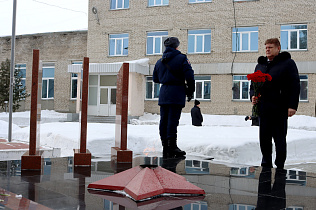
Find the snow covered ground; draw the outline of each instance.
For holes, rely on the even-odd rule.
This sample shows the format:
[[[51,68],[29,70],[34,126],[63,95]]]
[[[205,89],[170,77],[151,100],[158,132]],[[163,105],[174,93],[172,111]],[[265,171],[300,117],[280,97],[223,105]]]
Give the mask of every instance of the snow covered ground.
[[[178,130],[178,146],[187,152],[187,157],[193,157],[203,159],[212,157],[216,161],[238,164],[260,165],[261,155],[258,142],[258,126],[251,126],[251,121],[244,121],[245,116],[229,115],[209,115],[203,114],[204,122],[202,127],[196,127],[191,125],[191,118],[189,113],[182,113]],[[51,147],[60,148],[62,156],[73,156],[73,148],[79,148],[80,130],[80,123],[76,122],[62,122],[67,120],[67,114],[54,112],[55,111],[42,110],[42,122],[39,127],[40,129],[40,144]],[[296,115],[289,119],[289,127],[287,139],[288,145],[288,154],[286,164],[291,164],[316,163],[316,118],[307,116]],[[128,126],[128,149],[132,150],[134,155],[142,155],[146,154],[155,155],[161,155],[162,148],[160,143],[158,127],[159,121],[159,115],[151,114],[145,114],[137,120],[134,118]],[[100,157],[110,157],[110,149],[114,146],[115,134],[115,124],[97,123],[88,123],[87,146],[93,156]],[[27,123],[29,120],[30,112],[18,112],[13,114],[13,132],[12,137],[14,141],[29,141],[29,127]],[[0,137],[7,138],[8,126],[8,113],[0,113]]]

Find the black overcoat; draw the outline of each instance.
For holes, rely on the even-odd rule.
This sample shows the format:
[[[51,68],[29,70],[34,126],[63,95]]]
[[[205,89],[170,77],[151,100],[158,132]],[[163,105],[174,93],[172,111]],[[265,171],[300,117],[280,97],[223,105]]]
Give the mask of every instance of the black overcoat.
[[[276,117],[281,116],[288,117],[288,109],[291,108],[297,110],[299,101],[300,87],[300,83],[298,71],[297,67],[295,63],[291,58],[291,55],[287,52],[281,52],[269,63],[267,57],[261,56],[258,59],[258,63],[255,68],[255,72],[260,70],[264,73],[270,74],[273,80],[265,82],[261,91],[260,90],[261,97],[259,97],[259,108],[260,116],[270,116],[272,115]],[[251,98],[254,94],[254,89],[253,84],[251,84],[250,93]]]
[[[197,126],[202,126],[203,118],[203,116],[202,116],[200,108],[198,106],[194,106],[191,110],[192,125]]]

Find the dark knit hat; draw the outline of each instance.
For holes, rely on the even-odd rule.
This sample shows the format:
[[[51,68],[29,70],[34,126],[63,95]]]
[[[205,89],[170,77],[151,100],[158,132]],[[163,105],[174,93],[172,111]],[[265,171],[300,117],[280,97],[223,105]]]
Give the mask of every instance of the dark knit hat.
[[[201,103],[197,100],[195,100],[194,103],[195,105],[199,105]]]
[[[177,48],[180,44],[180,42],[178,38],[176,37],[171,37],[167,38],[164,42],[164,46],[167,47]]]

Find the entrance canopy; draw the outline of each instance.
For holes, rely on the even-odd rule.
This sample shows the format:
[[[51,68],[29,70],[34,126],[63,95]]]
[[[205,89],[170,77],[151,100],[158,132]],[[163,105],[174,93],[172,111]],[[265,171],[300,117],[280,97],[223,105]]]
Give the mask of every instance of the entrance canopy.
[[[149,66],[148,62],[149,60],[148,58],[144,58],[142,59],[128,61],[112,63],[89,63],[89,73],[118,73],[123,63],[129,63],[129,72],[134,72],[139,73],[145,75],[149,75]],[[68,65],[68,72],[71,73],[80,73],[82,69],[82,64],[71,64],[73,65]]]

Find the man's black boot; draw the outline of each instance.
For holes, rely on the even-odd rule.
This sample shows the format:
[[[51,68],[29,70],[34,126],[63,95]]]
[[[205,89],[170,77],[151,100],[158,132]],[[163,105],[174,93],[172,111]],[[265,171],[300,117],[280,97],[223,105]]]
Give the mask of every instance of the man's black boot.
[[[168,153],[169,157],[181,157],[186,155],[186,152],[181,150],[177,147],[177,141],[176,139],[174,140],[168,140],[169,154]]]
[[[164,158],[166,158],[169,152],[168,143],[168,141],[167,140],[163,140],[162,138],[161,143],[162,141],[162,146],[163,150],[162,153]]]

